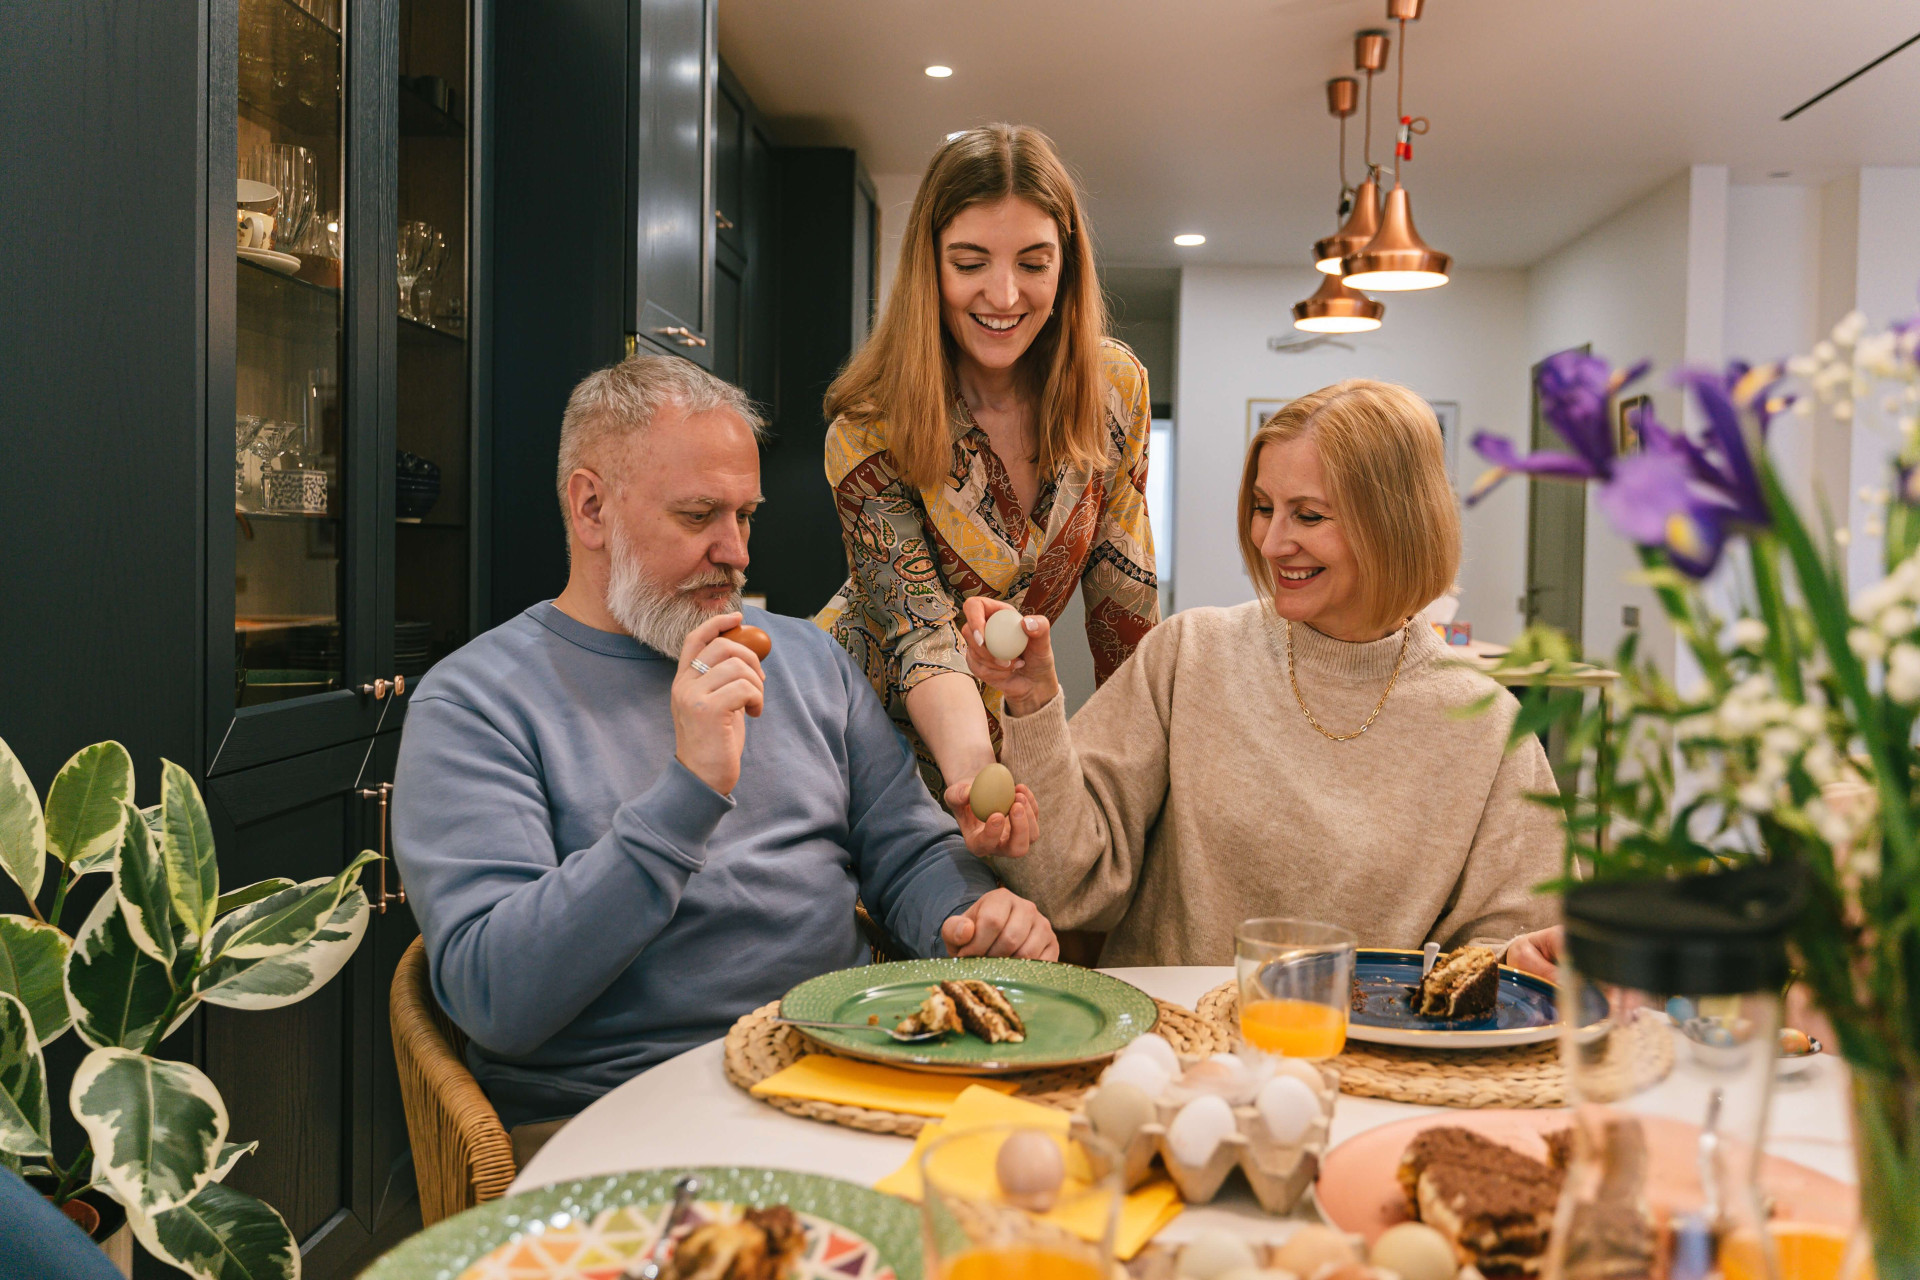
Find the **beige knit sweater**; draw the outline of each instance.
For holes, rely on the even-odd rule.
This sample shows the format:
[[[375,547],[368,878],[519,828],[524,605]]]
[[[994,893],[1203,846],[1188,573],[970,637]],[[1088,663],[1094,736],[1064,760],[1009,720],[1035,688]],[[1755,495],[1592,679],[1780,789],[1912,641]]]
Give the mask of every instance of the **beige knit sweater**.
[[[1508,754],[1503,747],[1519,703],[1502,690],[1487,713],[1460,719],[1455,713],[1497,688],[1487,677],[1454,665],[1430,626],[1416,618],[1397,682],[1372,728],[1356,741],[1331,742],[1309,725],[1289,685],[1281,624],[1257,603],[1183,611],[1162,622],[1068,724],[1059,697],[1026,717],[1006,717],[1003,760],[1038,798],[1041,836],[1026,858],[996,861],[1009,886],[1036,901],[1057,927],[1110,930],[1103,965],[1232,964],[1234,928],[1247,917],[1290,916],[1344,925],[1367,947],[1418,948],[1429,939],[1451,947],[1473,938],[1507,939],[1556,920],[1556,901],[1532,890],[1561,871],[1563,840],[1555,812],[1524,797],[1556,786],[1537,740]],[[1401,632],[1365,645],[1340,642],[1297,623],[1293,630],[1299,692],[1322,725],[1336,734],[1357,729],[1379,700],[1402,644]]]

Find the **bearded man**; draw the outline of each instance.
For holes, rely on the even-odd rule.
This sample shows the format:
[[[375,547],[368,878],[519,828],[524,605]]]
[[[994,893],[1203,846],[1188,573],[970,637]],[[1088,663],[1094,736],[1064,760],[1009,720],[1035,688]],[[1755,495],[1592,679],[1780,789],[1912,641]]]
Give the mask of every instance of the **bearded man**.
[[[412,694],[399,757],[393,819],[395,851],[424,940],[436,997],[471,1040],[469,1060],[524,1156],[565,1118],[645,1067],[724,1034],[733,1020],[806,979],[866,958],[854,911],[858,897],[898,943],[915,954],[1057,956],[1053,931],[1030,903],[997,886],[921,782],[912,753],[843,649],[809,621],[740,607],[751,521],[759,505],[759,419],[742,392],[679,358],[641,356],[588,376],[572,394],[563,418],[557,482],[572,557],[566,590],[479,637],[435,666]],[[772,638],[766,659],[723,635],[744,618]]]

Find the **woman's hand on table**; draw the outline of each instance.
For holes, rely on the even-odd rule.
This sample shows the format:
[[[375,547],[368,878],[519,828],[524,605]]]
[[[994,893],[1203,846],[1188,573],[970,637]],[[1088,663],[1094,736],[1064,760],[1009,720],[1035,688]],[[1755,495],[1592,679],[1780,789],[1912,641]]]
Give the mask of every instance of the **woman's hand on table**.
[[[992,814],[983,822],[975,816],[969,802],[972,786],[972,780],[963,780],[948,786],[942,799],[954,816],[969,850],[977,857],[1025,857],[1038,834],[1037,800],[1026,784],[1016,784],[1012,809],[1006,814]]]
[[[965,911],[947,918],[942,928],[942,937],[950,955],[957,957],[989,956],[1026,958],[1049,961],[1058,959],[1059,945],[1051,925],[1034,904],[1003,887],[988,892]]]
[[[987,619],[994,613],[1014,609],[1009,603],[975,596],[964,602],[961,631],[969,668],[976,678],[1003,693],[1008,712],[1017,717],[1035,712],[1060,692],[1050,640],[1050,623],[1043,615],[1028,615],[1021,620],[1029,641],[1023,654],[1004,663],[985,648],[984,630]]]
[[[1510,966],[1551,980],[1556,978],[1559,957],[1563,946],[1564,933],[1562,927],[1556,926],[1518,936],[1509,943],[1504,962]]]

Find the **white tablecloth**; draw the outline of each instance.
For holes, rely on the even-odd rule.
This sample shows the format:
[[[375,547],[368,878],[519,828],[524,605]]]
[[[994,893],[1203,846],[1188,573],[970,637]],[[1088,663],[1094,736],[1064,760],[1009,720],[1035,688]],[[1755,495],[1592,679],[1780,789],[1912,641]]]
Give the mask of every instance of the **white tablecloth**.
[[[869,1185],[902,1164],[912,1147],[909,1139],[868,1133],[794,1117],[757,1101],[724,1079],[722,1043],[714,1041],[650,1069],[600,1099],[552,1138],[514,1182],[511,1191],[631,1169],[688,1165],[750,1165],[820,1173]],[[1799,1082],[1783,1083],[1775,1092],[1768,1150],[1843,1180],[1853,1181],[1844,1066],[1825,1057]],[[1169,1241],[1185,1240],[1198,1230],[1221,1227],[1258,1239],[1280,1240],[1313,1213],[1310,1196],[1289,1220],[1265,1215],[1237,1179],[1212,1204],[1186,1210],[1160,1237]],[[1191,1008],[1202,994],[1233,976],[1230,966],[1105,969],[1155,997]],[[1698,1123],[1704,1115],[1708,1084],[1682,1056],[1670,1078],[1643,1100],[1641,1107]],[[1341,1095],[1330,1131],[1334,1143],[1385,1123],[1443,1110]]]

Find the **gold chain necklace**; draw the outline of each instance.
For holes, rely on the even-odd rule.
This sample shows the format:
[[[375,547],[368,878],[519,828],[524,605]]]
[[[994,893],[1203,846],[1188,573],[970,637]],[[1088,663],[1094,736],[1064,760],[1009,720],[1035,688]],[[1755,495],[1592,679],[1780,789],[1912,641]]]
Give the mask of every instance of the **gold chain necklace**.
[[[1340,742],[1357,739],[1371,727],[1381,712],[1396,683],[1411,638],[1411,624],[1402,627],[1403,640],[1387,685],[1371,713],[1360,727],[1351,733],[1337,734],[1329,731],[1318,722],[1302,697],[1296,677],[1292,625],[1290,619],[1283,619],[1285,626],[1287,667],[1290,684],[1298,705],[1311,726],[1329,740]]]

